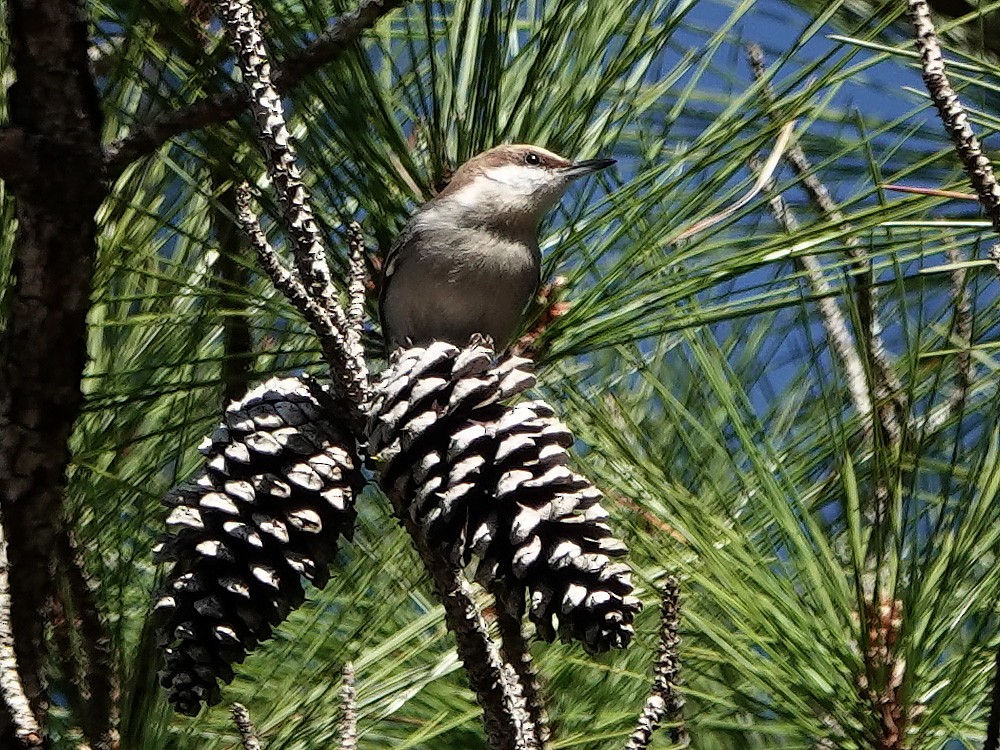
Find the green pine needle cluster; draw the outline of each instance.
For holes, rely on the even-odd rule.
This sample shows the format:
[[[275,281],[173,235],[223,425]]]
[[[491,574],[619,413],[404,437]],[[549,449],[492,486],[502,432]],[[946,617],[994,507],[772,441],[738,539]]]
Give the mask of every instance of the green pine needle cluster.
[[[533,142],[568,155],[614,155],[620,164],[574,192],[544,228],[545,272],[569,307],[537,332],[540,390],[578,435],[578,467],[607,492],[613,525],[628,545],[645,606],[630,650],[595,658],[566,643],[532,647],[547,688],[555,748],[620,748],[643,704],[656,643],[658,586],[672,573],[681,581],[681,656],[687,730],[697,748],[932,748],[981,746],[1000,628],[1000,464],[997,269],[986,257],[996,239],[972,203],[887,191],[893,183],[970,192],[920,81],[902,5],[890,2],[861,15],[841,0],[807,12],[772,0],[644,0],[582,3],[575,0],[427,0],[392,13],[335,62],[285,94],[303,168],[339,275],[347,271],[343,222],[360,219],[376,253],[386,247],[413,205],[431,196],[464,159],[500,141]],[[124,171],[98,215],[100,240],[90,316],[84,411],[73,434],[67,510],[109,627],[120,688],[121,748],[232,749],[239,740],[223,706],[192,719],[173,717],[155,681],[156,657],[146,616],[159,574],[149,551],[165,517],[161,496],[195,469],[197,444],[219,417],[225,391],[278,374],[324,371],[318,345],[296,313],[271,287],[234,231],[233,186],[264,171],[247,117],[183,135]],[[380,495],[370,489],[360,500],[356,541],[342,550],[333,578],[241,667],[223,699],[245,703],[270,750],[308,750],[338,743],[340,665],[356,666],[361,748],[485,748],[479,713],[419,560]],[[160,112],[233,87],[224,35],[183,2],[91,2],[94,55],[109,143]],[[828,342],[816,293],[798,258],[818,259],[872,381],[857,284],[874,287],[889,361],[902,386],[901,439],[888,439],[856,410],[843,366]],[[776,172],[773,191],[784,196],[800,226],[786,232],[761,194],[718,226],[678,242],[681,231],[735,203],[756,181],[749,162],[766,159],[782,126],[793,119],[795,136],[846,217],[846,225],[818,212],[787,165]],[[947,51],[974,126],[995,154],[1000,146],[1000,66],[970,46]],[[276,59],[291,55],[348,6],[341,0],[268,0],[257,5]],[[52,664],[54,747],[76,747],[79,703],[63,653]],[[958,335],[950,251],[962,258],[974,325],[971,342]],[[945,408],[963,352],[971,355],[971,380],[961,404],[929,431],[922,421]],[[14,221],[12,201],[0,183],[0,254],[9,268]],[[743,52],[749,41],[764,45],[769,80],[755,82]],[[845,252],[852,238],[871,267],[869,279]],[[0,43],[0,78],[7,83],[9,62]]]

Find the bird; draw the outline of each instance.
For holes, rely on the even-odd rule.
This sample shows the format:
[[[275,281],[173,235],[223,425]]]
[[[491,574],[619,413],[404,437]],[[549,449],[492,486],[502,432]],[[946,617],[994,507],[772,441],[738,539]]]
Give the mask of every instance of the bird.
[[[425,346],[436,340],[464,347],[475,334],[489,337],[498,351],[505,349],[517,331],[524,311],[539,287],[541,259],[538,237],[539,224],[574,181],[615,164],[614,158],[570,160],[534,144],[499,145],[473,157],[456,170],[451,180],[438,194],[415,210],[386,253],[379,305],[383,336],[390,352],[400,347]]]

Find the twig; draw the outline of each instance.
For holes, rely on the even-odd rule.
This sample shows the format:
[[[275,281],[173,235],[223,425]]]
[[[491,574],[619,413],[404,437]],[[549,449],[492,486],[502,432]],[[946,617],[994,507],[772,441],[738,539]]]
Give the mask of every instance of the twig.
[[[262,747],[257,735],[257,732],[251,720],[248,709],[240,703],[234,702],[230,708],[231,714],[234,722],[240,735],[241,743],[245,750],[261,750]]]
[[[497,620],[501,638],[501,654],[504,660],[511,668],[520,685],[526,720],[525,733],[530,740],[529,749],[544,750],[550,737],[550,732],[540,680],[532,659],[522,626],[522,618],[512,615],[507,607],[498,602],[497,613]]]
[[[505,682],[507,692],[511,700],[511,704],[518,735],[519,747],[525,750],[542,750],[538,743],[535,726],[527,711],[525,700],[523,683],[513,666],[507,662],[502,662],[502,672]]]
[[[260,29],[260,25],[249,0],[221,0],[218,5],[235,49],[245,85],[250,95],[249,107],[258,125],[258,139],[263,147],[266,166],[282,209],[285,227],[291,241],[293,258],[297,269],[313,299],[331,302],[331,316],[337,321],[335,292],[325,256],[322,239],[309,202],[309,195],[296,164],[296,154],[285,120],[280,96],[272,83],[269,56]]]
[[[973,383],[973,362],[970,349],[973,332],[973,321],[971,297],[966,286],[966,268],[958,267],[951,271],[950,295],[955,307],[954,337],[957,341],[960,348],[956,355],[956,370],[952,388],[944,404],[939,408],[931,411],[922,422],[915,426],[929,434],[935,433],[962,411]],[[955,247],[948,247],[945,252],[950,263],[955,264],[962,262],[963,257]]]
[[[922,73],[925,84],[943,123],[956,148],[957,153],[986,213],[996,232],[1000,233],[1000,188],[989,159],[984,154],[980,143],[972,129],[967,115],[956,93],[949,83],[941,50],[926,0],[908,0],[909,13],[916,35],[916,47],[921,57]]]
[[[854,268],[855,297],[863,334],[863,342],[873,374],[873,388],[878,407],[879,422],[891,444],[896,445],[901,437],[900,415],[905,411],[903,387],[892,367],[882,339],[882,326],[878,311],[877,293],[871,282],[871,264],[858,238],[850,232],[850,226],[823,183],[814,173],[812,166],[800,145],[795,143],[786,151],[785,158],[800,180],[813,204],[832,222],[840,226],[845,235],[843,242],[846,250],[852,259]],[[763,52],[757,44],[748,46],[748,54],[755,79],[761,81],[766,74]],[[773,102],[773,90],[767,83],[763,88],[763,95],[768,102]],[[773,121],[779,121],[778,113],[772,109],[769,113]]]
[[[841,309],[824,276],[823,266],[814,255],[795,255],[794,264],[805,272],[819,308],[830,345],[845,371],[849,393],[855,408],[870,434],[872,407],[866,373],[857,351],[856,343]],[[771,210],[777,220],[789,234],[795,233],[799,224],[780,194],[775,192],[773,179],[765,188]]]
[[[349,331],[357,335],[359,339],[364,323],[365,304],[367,293],[367,271],[365,263],[365,241],[361,226],[356,222],[352,222],[348,225],[349,251],[349,263],[348,308],[347,315]]]
[[[105,175],[112,179],[121,173],[132,162],[153,152],[172,138],[183,133],[232,119],[245,109],[249,100],[246,93],[240,90],[231,90],[159,115],[150,122],[109,147],[105,155]],[[275,84],[287,93],[307,76],[341,56],[366,30],[373,26],[385,15],[408,0],[364,0],[357,8],[336,18],[324,32],[311,43],[289,58],[275,71]]]
[[[530,746],[523,728],[524,712],[516,682],[507,672],[473,597],[470,586],[462,572],[437,551],[428,547],[419,528],[402,509],[404,499],[395,495],[389,495],[427,570],[430,574],[444,609],[447,627],[455,636],[457,653],[464,666],[471,686],[477,697],[477,701],[483,712],[483,722],[491,750],[526,750]]]
[[[221,0],[218,4],[235,47],[244,82],[251,94],[250,105],[259,127],[259,137],[265,152],[265,160],[283,210],[284,227],[291,240],[293,260],[312,304],[322,308],[330,326],[337,331],[334,350],[327,360],[334,372],[337,388],[347,400],[360,407],[366,403],[368,394],[368,373],[360,338],[351,336],[345,313],[338,303],[327,263],[322,240],[309,203],[309,197],[295,162],[295,153],[285,122],[280,98],[270,79],[270,65],[257,18],[248,0]]]
[[[905,664],[898,654],[899,636],[903,621],[903,605],[902,600],[876,599],[876,592],[872,590],[872,598],[865,601],[864,625],[864,638],[860,643],[863,652],[864,674],[856,676],[861,698],[871,706],[873,718],[877,725],[872,737],[872,747],[882,750],[904,750],[907,726],[922,709],[919,699],[914,703],[908,704],[902,700],[901,691]]]
[[[89,741],[93,748],[110,748],[117,707],[118,690],[115,680],[111,649],[111,637],[101,617],[91,585],[84,571],[82,558],[71,534],[64,530],[60,536],[56,550],[57,563],[66,583],[74,626],[79,637],[86,661],[84,683],[87,692],[86,727]]]
[[[14,648],[14,637],[11,628],[11,605],[8,572],[7,544],[2,519],[0,519],[0,693],[14,723],[16,737],[27,747],[42,747],[42,731],[33,713],[21,680]]]
[[[1000,649],[998,649],[995,660],[993,680],[991,692],[990,711],[987,723],[986,737],[984,743],[983,750],[1000,750]]]
[[[365,422],[363,407],[367,400],[366,370],[363,378],[357,371],[348,369],[344,354],[346,346],[342,329],[338,328],[331,319],[327,309],[314,300],[300,281],[281,262],[276,252],[267,241],[256,217],[250,207],[250,193],[247,185],[241,185],[237,192],[237,217],[259,259],[262,266],[274,285],[303,315],[318,337],[326,359],[334,370],[348,396],[345,405],[350,411],[352,424],[361,427]],[[359,390],[362,395],[354,396]]]
[[[218,290],[218,303],[221,315],[223,356],[220,364],[223,406],[241,397],[248,389],[251,378],[253,359],[253,342],[248,318],[246,289],[249,283],[249,270],[242,258],[245,251],[238,228],[232,218],[237,214],[236,199],[237,187],[219,167],[213,165],[209,170],[215,193],[219,195],[219,204],[213,206],[211,215],[219,250],[212,282]]]
[[[649,745],[653,734],[665,717],[676,725],[670,730],[672,742],[676,745],[687,746],[689,739],[683,721],[682,712],[684,701],[677,691],[680,670],[679,649],[679,583],[675,576],[669,576],[663,589],[658,652],[653,669],[653,681],[645,704],[634,731],[625,745],[625,750],[645,750]]]
[[[355,672],[352,662],[346,662],[343,668],[343,684],[341,692],[341,703],[340,746],[341,750],[356,750],[358,737],[358,721],[355,682]]]
[[[464,666],[483,713],[484,724],[491,748],[495,750],[524,750],[527,746],[518,707],[519,702],[511,687],[509,678],[505,673],[500,656],[472,596],[470,587],[463,575],[444,559],[420,545],[422,557],[437,587],[444,606],[446,622],[455,636],[458,655]]]
[[[457,655],[462,663],[483,714],[484,727],[491,750],[528,750],[532,748],[531,737],[525,726],[530,720],[525,709],[518,678],[512,666],[504,664],[473,597],[470,585],[461,569],[440,549],[429,545],[422,530],[406,509],[408,501],[401,485],[387,494],[432,580],[443,607],[447,629],[455,635]]]
[[[916,35],[916,46],[921,58],[922,75],[926,86],[980,202],[996,231],[1000,234],[1000,187],[989,159],[983,152],[981,144],[973,131],[966,113],[956,93],[949,83],[941,50],[927,4],[924,0],[908,0],[910,16]],[[962,409],[971,383],[972,360],[969,350],[972,328],[971,301],[965,285],[965,268],[957,268],[952,271],[951,295],[956,307],[956,335],[964,344],[958,355],[954,389],[942,414],[942,425]],[[948,248],[949,262],[957,263],[963,260],[956,249]],[[989,254],[996,260],[1000,272],[1000,254],[995,246]],[[927,428],[941,427],[927,419]]]

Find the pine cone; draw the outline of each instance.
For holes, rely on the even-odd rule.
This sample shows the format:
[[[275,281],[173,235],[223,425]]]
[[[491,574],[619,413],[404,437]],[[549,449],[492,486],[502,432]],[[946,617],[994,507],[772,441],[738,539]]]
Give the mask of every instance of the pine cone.
[[[525,369],[530,361],[513,356],[498,360],[492,350],[475,341],[463,349],[441,342],[400,352],[380,380],[368,427],[370,454],[383,453],[382,487],[392,499],[397,513],[413,522],[429,544],[440,548],[453,563],[465,565],[478,557],[477,580],[495,592],[499,603],[520,618],[526,594],[530,601],[528,613],[542,639],[553,640],[556,635],[581,640],[588,650],[598,652],[628,644],[640,602],[632,595],[631,568],[610,558],[625,554],[625,546],[611,535],[596,487],[567,467],[573,436],[543,401],[532,401],[510,406],[503,402],[535,384],[534,376]]]
[[[225,420],[199,448],[208,461],[195,479],[174,489],[164,500],[172,509],[166,521],[174,529],[158,544],[157,559],[175,563],[154,606],[161,617],[157,638],[166,658],[160,679],[177,711],[194,715],[202,702],[215,705],[221,697],[217,680],[232,681],[232,664],[242,659],[304,600],[301,577],[322,588],[329,578],[328,565],[336,554],[339,537],[351,538],[355,517],[354,496],[364,483],[354,441],[349,431],[332,420],[325,393],[313,380],[271,379],[226,408]]]

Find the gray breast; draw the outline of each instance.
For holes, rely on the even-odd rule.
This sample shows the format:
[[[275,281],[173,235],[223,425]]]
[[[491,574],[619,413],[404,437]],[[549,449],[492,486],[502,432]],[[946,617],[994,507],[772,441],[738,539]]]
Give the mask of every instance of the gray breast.
[[[382,301],[382,323],[387,338],[392,345],[425,344],[434,339],[465,345],[474,332],[492,336],[498,348],[504,348],[518,329],[524,309],[537,289],[540,259],[537,241],[515,242],[485,230],[432,230],[416,229],[400,239]]]

